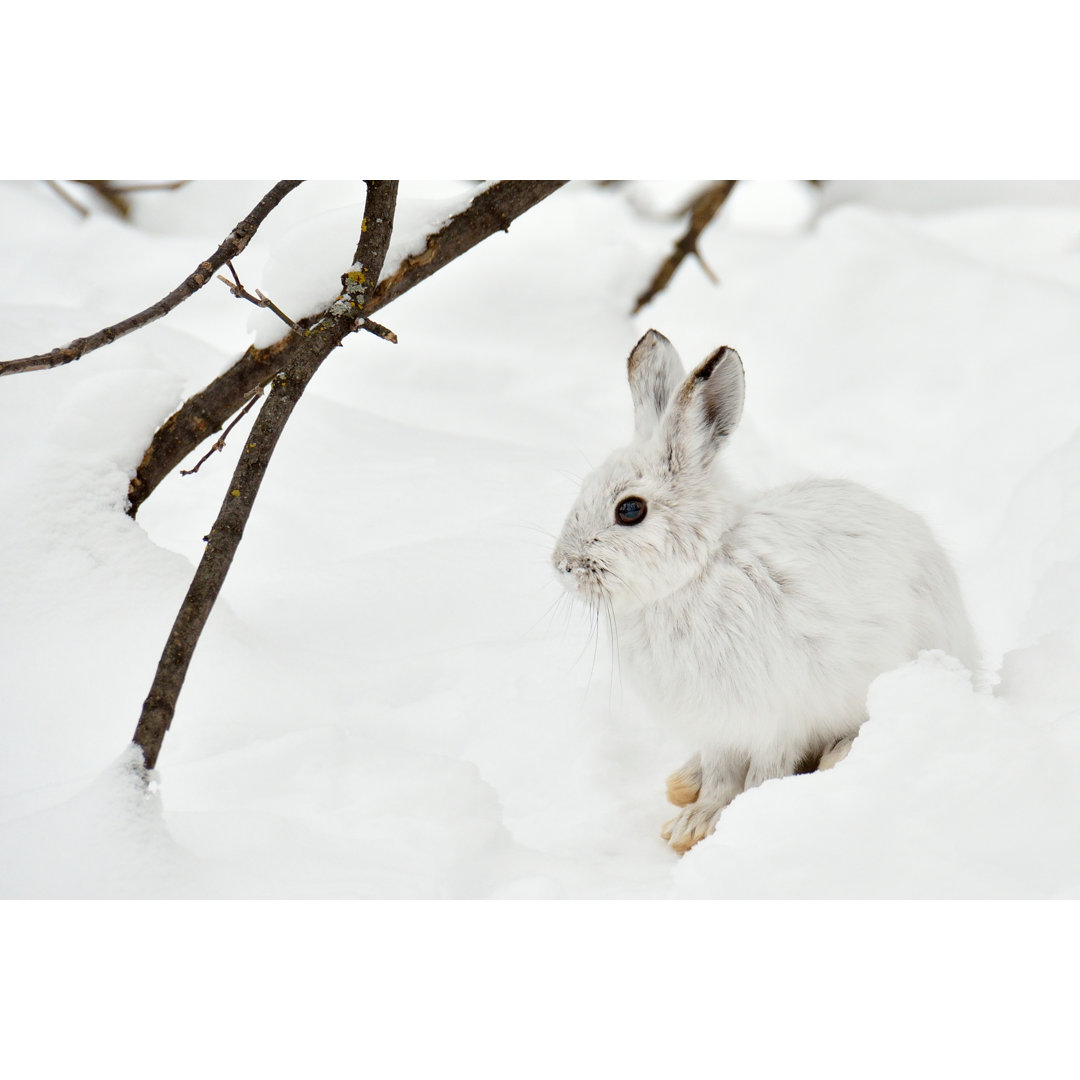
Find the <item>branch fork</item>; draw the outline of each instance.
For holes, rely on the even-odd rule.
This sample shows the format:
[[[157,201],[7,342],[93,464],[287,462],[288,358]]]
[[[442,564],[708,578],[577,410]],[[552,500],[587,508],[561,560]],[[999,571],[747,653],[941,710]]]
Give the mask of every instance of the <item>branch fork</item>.
[[[256,296],[252,296],[241,283],[231,260],[225,264],[234,279],[231,283],[223,274],[218,274],[217,278],[227,286],[234,297],[245,300],[259,307],[269,309],[296,333],[302,335],[306,331],[289,317],[271,300],[259,289],[255,290]]]

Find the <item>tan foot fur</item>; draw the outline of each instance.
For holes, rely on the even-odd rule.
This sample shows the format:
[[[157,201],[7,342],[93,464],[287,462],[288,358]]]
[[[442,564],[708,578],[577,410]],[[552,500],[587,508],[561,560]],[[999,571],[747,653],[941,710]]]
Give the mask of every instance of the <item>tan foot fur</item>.
[[[681,855],[714,831],[715,825],[725,804],[708,803],[703,805],[689,805],[675,818],[665,824],[661,831],[661,837],[668,842],[670,847]]]
[[[698,798],[700,792],[702,780],[700,757],[696,756],[667,778],[666,784],[668,801],[679,807],[684,807],[695,802]]]

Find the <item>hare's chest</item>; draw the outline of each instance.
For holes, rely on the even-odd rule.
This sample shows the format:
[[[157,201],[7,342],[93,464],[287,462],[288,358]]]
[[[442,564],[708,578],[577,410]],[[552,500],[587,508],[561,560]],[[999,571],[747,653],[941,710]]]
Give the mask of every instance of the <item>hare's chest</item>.
[[[693,713],[712,710],[722,704],[726,709],[753,708],[769,695],[768,669],[775,663],[776,635],[770,616],[745,580],[707,581],[682,591],[665,603],[644,607],[618,625],[620,654],[625,670],[645,696],[658,706]]]

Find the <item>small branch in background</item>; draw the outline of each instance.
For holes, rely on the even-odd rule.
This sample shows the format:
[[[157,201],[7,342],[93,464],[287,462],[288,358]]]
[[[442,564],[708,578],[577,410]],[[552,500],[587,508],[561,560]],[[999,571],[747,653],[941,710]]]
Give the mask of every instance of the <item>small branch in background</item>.
[[[130,212],[130,203],[126,197],[133,194],[156,191],[174,191],[189,183],[189,180],[151,183],[119,184],[113,181],[97,180],[77,180],[68,182],[83,185],[93,190],[102,198],[122,217],[127,218]],[[90,215],[90,209],[78,201],[55,180],[44,181],[56,194],[71,206],[84,218]]]
[[[131,205],[124,192],[115,186],[111,180],[77,180],[73,182],[87,186],[95,192],[121,217],[127,219],[130,213]]]
[[[259,389],[224,430],[219,438],[205,455],[189,470],[180,470],[180,476],[192,475],[198,472],[201,467],[214,453],[223,451],[226,445],[225,440],[240,421],[251,409],[255,403],[263,394],[263,387]]]
[[[717,279],[702,257],[698,247],[698,241],[703,231],[719,211],[736,185],[736,180],[725,180],[713,183],[693,199],[689,206],[690,221],[686,232],[676,241],[673,251],[663,262],[645,291],[637,298],[633,311],[634,315],[654,299],[669,283],[676,271],[687,256],[693,254],[711,280],[717,284]]]
[[[89,209],[82,204],[69,193],[55,180],[46,180],[45,183],[64,201],[78,212],[82,218],[86,218],[90,213]]]
[[[286,195],[303,181],[285,180],[277,183],[234,229],[217,250],[175,289],[156,303],[134,315],[84,338],[75,339],[67,345],[47,353],[0,363],[0,376],[50,369],[72,362],[165,315],[197,291],[229,260],[234,258],[244,250],[266,217]]]
[[[243,286],[230,260],[225,263],[233,278],[233,282],[229,281],[224,275],[218,274],[217,278],[227,286],[234,297],[246,300],[259,307],[268,308],[296,333],[303,334],[305,330],[291,319],[275,304],[260,291],[256,289],[257,297],[250,294]]]
[[[191,182],[189,179],[167,182],[141,183],[122,185],[112,183],[112,191],[118,194],[124,195],[156,191],[172,191],[177,190]]]

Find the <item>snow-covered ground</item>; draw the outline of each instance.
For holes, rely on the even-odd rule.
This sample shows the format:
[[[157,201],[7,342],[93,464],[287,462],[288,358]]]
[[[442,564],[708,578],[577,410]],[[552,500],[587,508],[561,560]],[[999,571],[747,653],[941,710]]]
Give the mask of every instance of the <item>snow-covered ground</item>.
[[[719,287],[689,260],[665,293],[636,317],[629,308],[682,228],[651,213],[677,203],[693,184],[569,185],[381,313],[399,345],[358,334],[326,362],[293,417],[272,463],[232,571],[193,661],[150,799],[134,787],[123,760],[155,663],[223,495],[245,428],[194,477],[170,476],[132,522],[123,512],[128,480],[156,426],[254,340],[272,340],[278,329],[215,282],[164,320],[62,369],[0,380],[0,895],[7,897],[520,897],[931,898],[1080,896],[1080,402],[1080,184],[834,184],[819,192],[796,182],[741,185],[701,243]],[[664,332],[691,363],[722,343],[738,347],[747,369],[747,409],[728,460],[746,484],[770,484],[805,475],[842,475],[868,484],[925,514],[955,559],[987,661],[975,679],[941,656],[927,656],[873,684],[869,719],[848,758],[832,771],[769,782],[732,803],[714,835],[680,859],[660,840],[664,779],[686,753],[613,667],[609,641],[561,598],[548,555],[581,476],[632,430],[624,356],[650,325]],[[271,186],[266,182],[201,183],[139,200],[133,225],[99,212],[84,221],[42,184],[0,185],[0,360],[45,350],[134,312],[176,286]],[[294,317],[332,295],[356,243],[364,185],[309,182],[284,200],[236,267]],[[400,244],[461,205],[467,183],[403,184]]]

